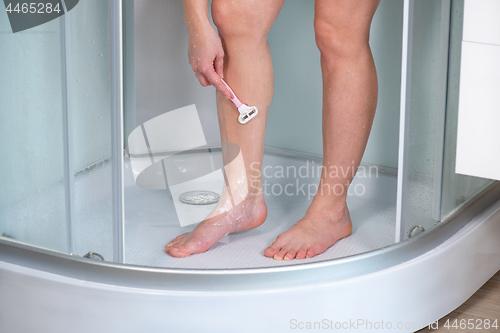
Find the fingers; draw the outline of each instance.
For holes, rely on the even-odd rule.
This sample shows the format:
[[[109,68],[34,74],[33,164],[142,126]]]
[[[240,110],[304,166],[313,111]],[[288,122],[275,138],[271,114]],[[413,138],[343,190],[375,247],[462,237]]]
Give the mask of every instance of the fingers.
[[[195,72],[195,74],[199,81],[202,86],[205,87],[210,85],[210,83],[207,78],[206,78],[204,74],[197,72]]]
[[[223,73],[223,55],[218,56],[212,64],[203,66],[203,65],[192,64],[193,70],[201,85],[205,87],[211,85],[212,85],[222,93],[225,97],[229,99],[233,98],[233,94],[229,90],[222,82],[221,80]]]
[[[217,74],[218,74],[220,78],[223,78],[223,62],[224,54],[222,54],[216,57],[214,64],[215,64],[215,70]],[[227,95],[223,93],[228,99],[230,99],[234,97],[232,91],[229,90],[225,84],[223,84],[224,88],[229,94]]]
[[[214,65],[216,73],[218,74],[220,78],[223,78],[223,60],[224,54],[222,54],[217,56],[214,62]]]
[[[202,72],[211,84],[223,94],[226,98],[230,99],[232,98],[232,94],[222,82],[221,80],[221,76],[217,73],[213,67],[208,70],[202,71]]]

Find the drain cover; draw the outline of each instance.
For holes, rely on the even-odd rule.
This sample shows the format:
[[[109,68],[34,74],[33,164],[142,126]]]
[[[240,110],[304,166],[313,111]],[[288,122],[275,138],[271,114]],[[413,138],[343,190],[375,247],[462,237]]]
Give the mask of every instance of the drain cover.
[[[220,200],[220,195],[214,192],[208,191],[191,191],[183,193],[179,196],[179,199],[182,203],[194,205],[206,205],[216,203]]]

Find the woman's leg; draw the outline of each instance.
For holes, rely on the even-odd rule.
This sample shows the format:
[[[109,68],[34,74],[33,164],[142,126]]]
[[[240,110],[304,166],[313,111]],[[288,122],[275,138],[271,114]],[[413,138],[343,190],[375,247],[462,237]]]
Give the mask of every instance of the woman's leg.
[[[265,250],[264,254],[277,260],[285,260],[309,258],[322,253],[340,239],[350,235],[352,227],[346,203],[347,191],[363,155],[369,135],[376,107],[378,90],[375,66],[368,41],[371,21],[380,0],[353,1],[349,0],[315,0],[315,20],[314,24],[317,44],[321,54],[321,64],[323,80],[323,169],[318,191],[304,217],[290,229],[279,236],[273,244]]]
[[[262,164],[267,113],[273,96],[273,73],[271,56],[267,39],[267,35],[279,12],[284,0],[241,0],[237,1],[225,0],[214,0],[212,4],[212,16],[221,37],[225,52],[224,79],[242,101],[257,107],[260,113],[249,122],[243,125],[238,122],[238,112],[233,103],[217,92],[218,115],[222,141],[237,144],[241,150],[247,178],[240,182],[236,181],[238,170],[233,171],[226,167],[227,183],[218,206],[233,207],[222,214],[212,214],[191,232],[179,236],[167,245],[166,252],[176,257],[183,257],[196,253],[204,252],[228,233],[252,229],[262,224],[266,220],[267,210],[261,190],[260,168]],[[245,197],[240,200],[234,200],[239,194],[234,192],[244,193]],[[223,150],[224,158],[227,163],[227,155]]]

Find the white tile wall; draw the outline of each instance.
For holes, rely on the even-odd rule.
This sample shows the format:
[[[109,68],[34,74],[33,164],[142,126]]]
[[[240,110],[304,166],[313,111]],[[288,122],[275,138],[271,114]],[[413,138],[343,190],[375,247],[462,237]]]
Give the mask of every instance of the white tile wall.
[[[490,44],[500,45],[500,0],[465,0],[464,7],[464,19],[463,40],[466,41]]]
[[[500,0],[465,0],[461,69],[457,144],[456,167],[456,173],[486,178],[500,180],[500,18]]]
[[[462,61],[460,86],[459,109],[456,166],[456,172],[469,175],[500,180],[500,46],[462,42]]]

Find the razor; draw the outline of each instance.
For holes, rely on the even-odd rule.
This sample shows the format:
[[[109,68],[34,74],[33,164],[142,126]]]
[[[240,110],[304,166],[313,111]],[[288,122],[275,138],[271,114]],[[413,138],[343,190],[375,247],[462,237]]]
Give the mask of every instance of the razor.
[[[240,114],[238,118],[238,119],[241,124],[245,124],[253,118],[258,114],[258,110],[257,107],[253,106],[247,106],[249,105],[243,103],[238,99],[236,95],[223,79],[221,79],[221,80],[228,89],[233,95],[233,99],[229,99],[234,103],[238,110]]]

